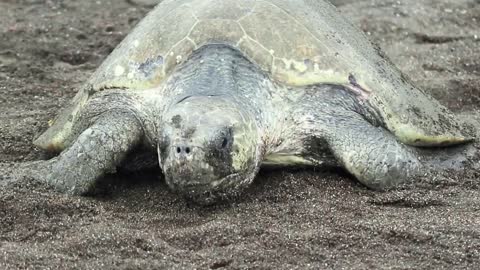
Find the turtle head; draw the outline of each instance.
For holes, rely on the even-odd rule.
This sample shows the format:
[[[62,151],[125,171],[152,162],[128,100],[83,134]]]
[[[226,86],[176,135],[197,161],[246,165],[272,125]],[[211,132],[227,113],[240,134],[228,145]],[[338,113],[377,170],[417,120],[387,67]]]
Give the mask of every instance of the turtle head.
[[[259,134],[254,115],[227,97],[219,96],[188,96],[173,105],[165,115],[163,127],[158,146],[159,161],[167,183],[171,189],[182,194],[198,203],[207,204],[214,202],[218,198],[228,197],[235,194],[250,183],[258,169],[260,152]]]

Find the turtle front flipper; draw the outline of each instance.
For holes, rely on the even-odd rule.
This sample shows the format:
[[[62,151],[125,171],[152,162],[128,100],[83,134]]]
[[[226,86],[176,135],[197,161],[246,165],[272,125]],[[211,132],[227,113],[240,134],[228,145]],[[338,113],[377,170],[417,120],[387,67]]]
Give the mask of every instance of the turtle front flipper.
[[[320,85],[307,89],[300,106],[294,111],[296,124],[298,130],[297,137],[301,137],[304,145],[302,155],[305,160],[310,160],[314,164],[322,163],[326,156],[333,156],[337,162],[367,187],[375,189],[384,189],[401,184],[420,174],[426,168],[418,158],[416,149],[398,141],[394,135],[384,128],[378,125],[368,113],[364,105],[360,104],[352,93],[340,86],[328,85]]]
[[[411,147],[407,146],[400,142],[389,132],[381,127],[376,127],[372,125],[361,116],[353,112],[351,116],[344,119],[345,121],[330,127],[325,130],[325,139],[337,160],[353,175],[362,183],[370,188],[377,189],[384,189],[396,186],[411,180],[414,176],[418,176],[424,167],[417,157],[416,153]]]
[[[45,167],[47,172],[41,179],[61,191],[73,194],[83,194],[89,191],[95,185],[95,181],[106,174],[115,170],[116,166],[120,164],[128,153],[139,144],[143,136],[143,132],[142,127],[138,120],[130,112],[125,112],[111,111],[101,116],[88,128],[83,131],[73,143],[70,147],[65,150],[57,157],[46,162]]]

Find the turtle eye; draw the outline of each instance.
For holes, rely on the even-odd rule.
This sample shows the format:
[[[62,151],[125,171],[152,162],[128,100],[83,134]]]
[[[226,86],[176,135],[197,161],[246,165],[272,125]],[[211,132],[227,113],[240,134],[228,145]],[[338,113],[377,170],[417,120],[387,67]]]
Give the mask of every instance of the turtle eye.
[[[225,139],[224,137],[221,145],[221,148],[225,148],[226,147],[228,143],[228,140],[225,136]]]
[[[220,133],[216,143],[219,150],[223,150],[229,147],[230,143],[233,138],[233,131],[231,127],[227,127]]]

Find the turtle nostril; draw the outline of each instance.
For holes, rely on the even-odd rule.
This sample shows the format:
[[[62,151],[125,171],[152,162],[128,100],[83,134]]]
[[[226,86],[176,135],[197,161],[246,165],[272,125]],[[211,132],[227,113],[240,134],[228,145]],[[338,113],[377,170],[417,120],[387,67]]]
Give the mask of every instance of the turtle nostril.
[[[175,148],[176,153],[181,155],[185,155],[186,153],[186,155],[190,154],[192,150],[191,147],[187,146],[180,145]]]

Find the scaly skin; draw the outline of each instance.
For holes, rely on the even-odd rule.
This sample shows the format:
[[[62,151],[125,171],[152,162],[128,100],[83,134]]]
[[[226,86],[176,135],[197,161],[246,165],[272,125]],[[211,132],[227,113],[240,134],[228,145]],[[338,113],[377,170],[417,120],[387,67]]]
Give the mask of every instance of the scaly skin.
[[[122,162],[127,154],[133,149],[138,146],[143,135],[142,127],[137,119],[130,112],[121,112],[113,111],[100,116],[95,121],[92,125],[83,131],[72,145],[58,156],[48,162],[50,171],[46,174],[45,178],[49,184],[53,185],[59,190],[67,193],[76,194],[83,194],[89,191],[95,185],[95,181],[106,174],[116,170],[116,166]]]
[[[142,92],[119,89],[104,90],[92,97],[74,126],[72,136],[67,141],[69,147],[57,157],[47,162],[44,168],[48,173],[42,178],[60,190],[75,194],[83,194],[93,187],[96,180],[117,167],[129,165],[128,154],[143,149],[157,150],[159,163],[170,188],[200,203],[210,203],[219,198],[236,194],[251,183],[262,164],[290,165],[301,164],[317,165],[327,162],[335,162],[343,166],[361,182],[370,188],[383,189],[402,183],[427,169],[418,157],[418,150],[398,142],[394,136],[381,125],[383,124],[365,100],[343,86],[323,85],[291,88],[274,83],[268,76],[236,50],[223,45],[208,45],[193,53],[183,65],[179,66],[165,83],[157,88]]]
[[[351,92],[342,87],[331,85],[315,86],[307,90],[301,101],[302,106],[295,108],[293,121],[301,128],[297,130],[296,139],[301,138],[305,147],[302,155],[314,163],[318,163],[325,159],[325,155],[319,149],[329,150],[336,160],[361,182],[370,188],[383,189],[398,185],[419,174],[424,167],[417,157],[414,148],[401,143],[389,132],[381,126],[376,126],[371,124],[379,124]]]

